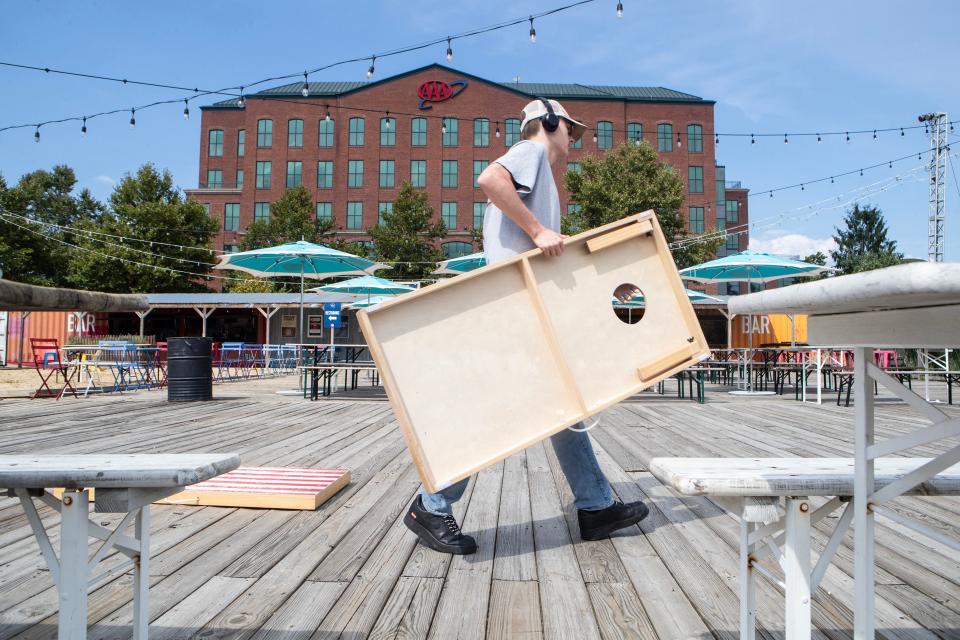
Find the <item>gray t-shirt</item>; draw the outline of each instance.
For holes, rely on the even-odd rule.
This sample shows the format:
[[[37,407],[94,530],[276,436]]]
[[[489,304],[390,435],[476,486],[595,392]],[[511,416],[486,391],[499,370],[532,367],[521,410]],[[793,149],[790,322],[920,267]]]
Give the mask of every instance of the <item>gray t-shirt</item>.
[[[560,206],[558,190],[549,164],[546,148],[538,142],[523,140],[513,145],[506,154],[494,161],[506,169],[511,175],[519,197],[543,226],[556,232],[560,231]],[[484,250],[487,264],[492,264],[536,247],[532,239],[494,204],[488,202],[485,209],[483,229]]]

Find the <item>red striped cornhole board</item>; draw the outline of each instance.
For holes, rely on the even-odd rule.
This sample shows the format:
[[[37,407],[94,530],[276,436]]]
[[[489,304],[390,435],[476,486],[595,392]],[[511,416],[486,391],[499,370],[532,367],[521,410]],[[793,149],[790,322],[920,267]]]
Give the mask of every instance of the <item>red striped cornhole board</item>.
[[[260,508],[313,510],[332,496],[350,481],[351,475],[348,469],[336,468],[240,467],[235,470],[200,483],[189,486],[182,492],[160,501],[164,504],[185,504],[209,506],[224,506]]]

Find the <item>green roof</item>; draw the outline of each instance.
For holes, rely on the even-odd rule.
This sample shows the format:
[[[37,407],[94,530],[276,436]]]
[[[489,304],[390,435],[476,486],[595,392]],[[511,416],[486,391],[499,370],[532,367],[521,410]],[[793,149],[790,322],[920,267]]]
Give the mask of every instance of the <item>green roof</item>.
[[[488,83],[531,98],[540,96],[558,99],[582,99],[639,102],[671,102],[714,103],[697,96],[662,87],[638,86],[616,86],[552,83],[495,82],[438,64],[433,64],[373,82],[351,81],[309,82],[309,98],[324,97],[338,97],[361,89],[390,81],[431,68],[443,69],[477,81]],[[267,97],[302,98],[303,82],[296,82],[266,89],[246,97]],[[238,99],[228,99],[203,108],[238,108]]]

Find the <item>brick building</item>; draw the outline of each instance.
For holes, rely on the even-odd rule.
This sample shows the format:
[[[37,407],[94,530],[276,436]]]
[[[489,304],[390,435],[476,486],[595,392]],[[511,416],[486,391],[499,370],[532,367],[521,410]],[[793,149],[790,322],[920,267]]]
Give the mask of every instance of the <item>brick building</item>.
[[[499,83],[435,64],[373,82],[310,82],[308,98],[302,96],[303,82],[272,88],[237,99],[220,102],[202,108],[199,188],[187,191],[223,223],[218,243],[228,251],[236,248],[245,229],[254,219],[268,216],[270,203],[279,199],[287,187],[303,184],[314,194],[317,216],[332,216],[340,233],[358,242],[370,241],[366,230],[378,223],[379,212],[391,206],[404,180],[423,190],[450,231],[441,244],[449,256],[473,252],[470,229],[481,224],[484,198],[474,182],[480,171],[519,139],[520,111],[529,100],[542,96],[561,100],[571,114],[590,128],[570,154],[569,163],[573,169],[584,154],[599,154],[624,142],[647,141],[684,181],[687,195],[682,210],[692,232],[747,222],[747,189],[726,187],[724,168],[715,163],[714,102],[666,88],[537,83]],[[747,248],[745,234],[731,237],[721,253]],[[569,210],[576,208],[560,183],[561,206]]]

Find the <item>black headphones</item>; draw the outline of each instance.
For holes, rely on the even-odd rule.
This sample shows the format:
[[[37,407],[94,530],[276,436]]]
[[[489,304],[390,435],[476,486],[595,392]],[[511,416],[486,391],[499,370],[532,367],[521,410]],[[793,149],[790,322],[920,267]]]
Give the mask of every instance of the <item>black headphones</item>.
[[[541,97],[540,99],[547,109],[547,114],[540,117],[540,120],[544,129],[549,132],[553,132],[557,130],[559,126],[560,119],[554,111],[550,101]]]

